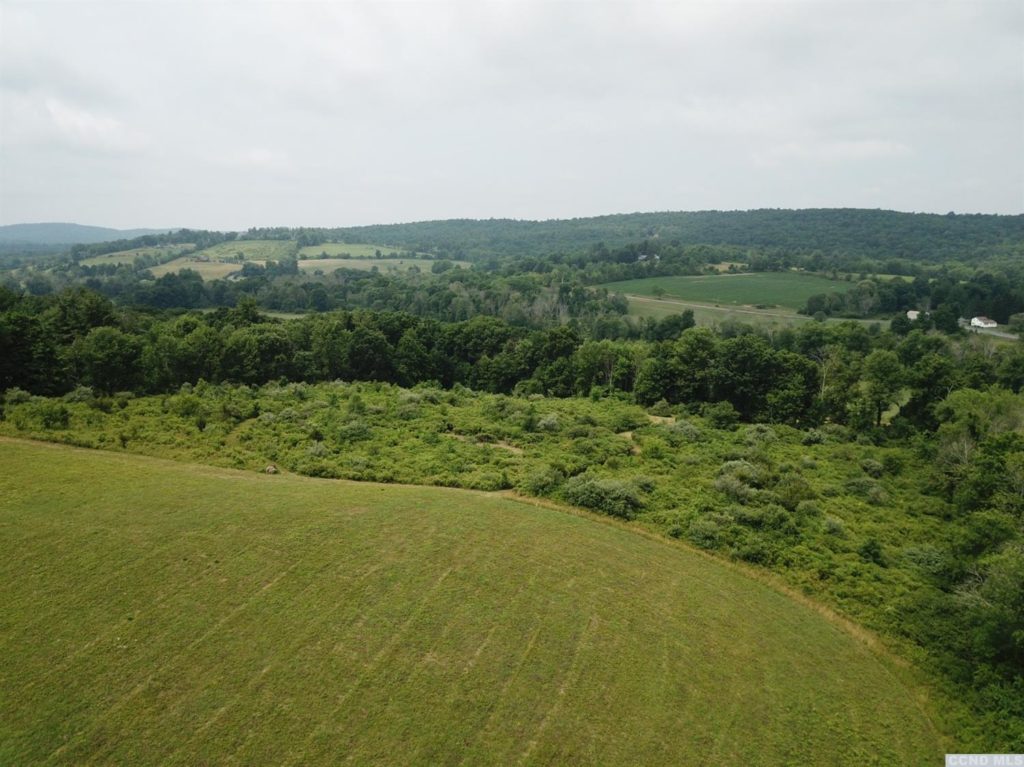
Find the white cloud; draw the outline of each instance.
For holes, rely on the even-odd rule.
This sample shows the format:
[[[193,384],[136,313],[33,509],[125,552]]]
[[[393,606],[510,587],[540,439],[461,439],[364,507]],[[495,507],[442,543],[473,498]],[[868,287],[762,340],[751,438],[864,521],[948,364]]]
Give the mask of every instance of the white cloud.
[[[67,104],[56,98],[45,98],[45,108],[59,136],[73,146],[111,152],[133,152],[143,148],[147,143],[145,137],[129,128],[120,120],[109,115],[94,112]]]

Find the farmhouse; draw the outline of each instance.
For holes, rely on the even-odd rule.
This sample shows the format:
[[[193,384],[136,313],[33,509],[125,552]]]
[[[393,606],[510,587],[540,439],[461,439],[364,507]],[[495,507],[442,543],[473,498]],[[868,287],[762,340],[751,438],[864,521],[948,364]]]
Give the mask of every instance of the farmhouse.
[[[906,313],[906,318],[912,321],[917,321],[920,315],[920,311],[916,310],[908,310]]]
[[[980,328],[996,328],[998,323],[984,316],[976,316],[971,319],[971,327]]]

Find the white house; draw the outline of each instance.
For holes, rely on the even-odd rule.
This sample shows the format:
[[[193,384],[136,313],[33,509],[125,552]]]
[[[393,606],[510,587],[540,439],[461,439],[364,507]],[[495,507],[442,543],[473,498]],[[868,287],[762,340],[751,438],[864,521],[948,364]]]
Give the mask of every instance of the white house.
[[[980,328],[996,328],[998,323],[984,316],[976,316],[971,319],[971,327]]]
[[[920,311],[916,310],[908,310],[906,313],[906,318],[912,321],[917,321],[920,315]]]

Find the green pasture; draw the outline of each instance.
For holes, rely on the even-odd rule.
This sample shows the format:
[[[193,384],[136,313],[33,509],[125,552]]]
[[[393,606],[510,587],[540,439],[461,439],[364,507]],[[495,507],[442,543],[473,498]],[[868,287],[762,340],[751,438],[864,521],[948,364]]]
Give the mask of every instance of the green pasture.
[[[785,272],[658,277],[608,283],[602,286],[613,292],[653,297],[660,296],[709,304],[721,304],[737,306],[752,306],[779,307],[795,310],[801,308],[812,295],[834,292],[844,292],[849,289],[850,283],[799,273]]]
[[[585,764],[932,765],[944,752],[902,670],[831,618],[733,567],[675,543],[648,538],[614,523],[489,493],[264,475],[128,455],[3,439],[0,443],[0,691],[0,764],[262,764],[289,765],[383,764]]]
[[[791,327],[816,320],[810,316],[799,314],[792,310],[780,307],[765,309],[758,309],[752,306],[720,306],[689,301],[633,295],[626,295],[630,315],[660,319],[689,310],[693,312],[695,323],[700,326],[719,326],[725,322],[738,322],[758,325],[764,327]],[[887,329],[891,321],[880,319],[854,320],[867,325],[877,324],[883,329]],[[825,322],[832,323],[850,321],[842,318],[828,318]]]
[[[326,274],[342,268],[369,271],[375,269],[382,273],[407,271],[415,267],[426,273],[430,273],[432,265],[438,262],[433,260],[412,258],[380,259],[361,257],[363,258],[347,258],[305,259],[298,262],[299,269],[303,272],[310,273],[321,271]],[[467,262],[450,262],[459,267],[469,266]]]
[[[384,255],[397,254],[401,253],[405,249],[364,243],[324,243],[320,245],[302,247],[299,251],[299,257],[314,259],[323,256],[338,258],[375,258],[377,253]]]
[[[80,263],[84,266],[93,266],[109,264],[133,263],[138,256],[151,256],[160,257],[183,254],[193,250],[195,246],[191,244],[176,244],[174,245],[143,247],[125,250],[84,259]]]
[[[197,260],[194,255],[181,257],[155,267],[151,267],[149,271],[157,278],[169,273],[181,271],[187,269],[197,272],[205,280],[221,279],[241,270],[242,264],[234,262],[211,260]]]
[[[269,260],[280,260],[286,257],[296,255],[296,242],[288,240],[235,240],[227,242],[220,243],[200,251],[202,255],[212,260],[222,260],[237,259],[240,254],[244,260],[264,261]]]

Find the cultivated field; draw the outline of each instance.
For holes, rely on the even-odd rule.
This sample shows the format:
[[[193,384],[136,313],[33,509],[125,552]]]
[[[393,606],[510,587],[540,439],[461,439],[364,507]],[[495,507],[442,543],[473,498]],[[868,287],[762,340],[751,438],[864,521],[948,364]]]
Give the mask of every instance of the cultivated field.
[[[935,764],[943,750],[900,671],[826,617],[724,563],[601,520],[484,493],[262,475],[4,439],[0,444],[0,721],[0,763],[9,764],[603,764]]]
[[[175,245],[143,247],[116,252],[81,260],[81,265],[92,266],[108,264],[133,263],[138,256],[155,256],[159,257],[183,254],[193,250],[195,246],[191,244],[175,244]]]
[[[719,304],[737,306],[774,306],[795,310],[801,308],[813,294],[847,291],[851,284],[805,274],[782,272],[760,273],[659,277],[609,283],[602,286],[619,293],[652,297],[657,296],[660,288],[666,297],[708,304]]]

